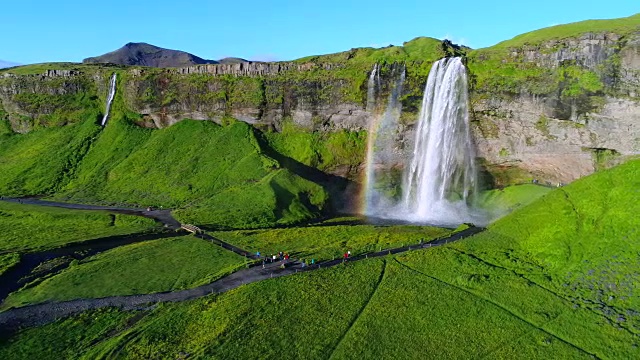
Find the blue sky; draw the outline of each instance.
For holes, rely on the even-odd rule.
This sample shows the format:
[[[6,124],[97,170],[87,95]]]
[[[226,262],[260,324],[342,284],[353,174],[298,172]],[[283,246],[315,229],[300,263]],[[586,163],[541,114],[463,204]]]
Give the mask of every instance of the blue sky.
[[[187,51],[204,58],[217,59],[230,55],[255,60],[288,60],[308,55],[329,53],[347,50],[353,47],[397,45],[418,36],[446,37],[474,48],[485,47],[525,32],[552,25],[589,19],[625,17],[640,12],[640,2],[636,0],[553,0],[519,1],[515,0],[393,1],[304,0],[176,1],[161,0],[149,1],[122,0],[102,1],[79,1],[9,0],[1,5],[0,38],[0,60],[24,63],[33,63],[55,61],[80,61],[86,57],[99,55],[116,49],[128,42],[147,42],[158,46]]]

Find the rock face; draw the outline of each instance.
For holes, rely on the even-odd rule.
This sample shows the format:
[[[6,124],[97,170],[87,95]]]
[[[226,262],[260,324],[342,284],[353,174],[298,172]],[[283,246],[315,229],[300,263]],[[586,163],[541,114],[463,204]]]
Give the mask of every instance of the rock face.
[[[567,63],[595,72],[605,85],[604,89],[581,98],[567,99],[560,92],[540,95],[525,92],[518,94],[495,93],[491,95],[475,93],[473,118],[475,137],[479,153],[489,164],[502,164],[518,167],[538,178],[553,182],[568,182],[593,172],[600,161],[598,155],[603,151],[623,157],[640,154],[640,74],[640,33],[625,37],[605,33],[601,34],[587,34],[575,39],[548,42],[539,46],[516,49],[510,53],[513,58],[522,57],[525,63],[552,69],[560,67]],[[589,106],[583,106],[584,99],[589,100]]]

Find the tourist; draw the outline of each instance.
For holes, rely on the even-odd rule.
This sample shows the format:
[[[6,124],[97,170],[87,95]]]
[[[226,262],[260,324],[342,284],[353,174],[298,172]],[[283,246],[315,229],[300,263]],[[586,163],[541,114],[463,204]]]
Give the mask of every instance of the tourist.
[[[343,262],[344,262],[346,261],[348,257],[348,253],[346,251],[343,255]]]
[[[315,260],[313,257],[311,260],[311,265],[315,264]]]
[[[276,255],[273,255],[272,260],[272,262],[276,262]]]
[[[347,253],[347,257],[350,258],[351,254],[351,253],[349,250]]]

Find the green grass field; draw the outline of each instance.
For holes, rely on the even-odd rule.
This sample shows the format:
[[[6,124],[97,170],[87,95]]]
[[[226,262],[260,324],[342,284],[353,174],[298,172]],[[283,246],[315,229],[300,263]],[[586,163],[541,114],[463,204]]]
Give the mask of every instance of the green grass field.
[[[162,239],[122,246],[74,263],[67,269],[34,285],[11,294],[3,304],[2,308],[15,307],[46,301],[56,300],[60,301],[82,298],[100,298],[106,296],[140,294],[186,289],[209,283],[224,275],[229,274],[245,264],[244,258],[209,242],[190,236]]]
[[[0,254],[0,275],[1,275],[8,270],[20,262],[20,257],[18,253],[7,253],[5,254]]]
[[[314,258],[318,260],[324,260],[342,257],[346,251],[351,251],[353,255],[387,249],[412,244],[417,244],[421,241],[425,242],[450,234],[450,230],[434,227],[401,225],[393,226],[353,225],[333,225],[329,223],[303,227],[297,227],[277,229],[212,232],[212,235],[245,249],[254,252],[260,251],[263,256],[277,253],[281,251],[286,252],[298,258],[310,260]]]
[[[104,311],[91,314],[110,331],[100,332],[90,326],[87,337],[78,335],[87,314],[23,332],[0,345],[0,351],[22,359],[37,356],[44,347],[52,357],[61,354],[76,358],[105,358],[117,355],[125,358],[174,357],[187,356],[226,359],[256,357],[351,358],[355,353],[363,357],[400,358],[601,358],[606,359],[637,358],[640,354],[640,316],[637,231],[640,227],[636,215],[640,201],[640,161],[632,161],[615,168],[600,172],[553,191],[491,225],[485,232],[446,246],[378,259],[372,259],[308,273],[250,284],[223,294],[181,303],[161,305],[158,309],[135,313]],[[125,326],[126,318],[135,316],[137,321]]]
[[[531,184],[523,184],[510,186],[500,189],[494,189],[480,192],[475,200],[475,205],[488,212],[490,218],[494,219],[510,213],[517,209],[530,204],[551,191],[551,189],[547,187]]]
[[[69,243],[110,236],[136,233],[158,229],[159,227],[153,220],[141,217],[128,215],[115,215],[104,212],[73,210],[50,207],[19,204],[0,201],[0,227],[2,231],[0,235],[0,251],[34,251],[57,247]]]

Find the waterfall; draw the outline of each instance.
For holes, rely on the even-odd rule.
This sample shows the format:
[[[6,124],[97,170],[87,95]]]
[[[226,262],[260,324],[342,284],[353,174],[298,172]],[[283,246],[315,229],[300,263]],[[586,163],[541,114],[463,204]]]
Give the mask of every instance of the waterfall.
[[[405,66],[393,63],[390,76],[395,80],[391,86],[387,107],[382,115],[374,115],[369,127],[367,146],[365,202],[365,215],[378,215],[378,209],[385,206],[386,199],[381,193],[378,182],[379,178],[378,169],[385,169],[392,165],[394,153],[396,152],[396,141],[397,129],[401,112],[401,104],[400,99],[405,79]],[[373,70],[368,82],[368,103],[371,95],[372,103],[371,108],[375,108],[375,91],[379,86],[379,68],[377,64]]]
[[[487,221],[484,215],[469,205],[477,186],[477,171],[475,163],[475,153],[469,126],[467,79],[466,69],[460,58],[445,58],[434,63],[429,74],[423,97],[421,110],[415,126],[415,138],[413,151],[404,168],[402,183],[402,197],[390,196],[391,191],[377,184],[384,173],[392,173],[394,151],[397,151],[397,128],[401,109],[400,98],[405,76],[404,67],[393,86],[385,113],[370,127],[367,160],[367,177],[364,213],[369,216],[435,225],[454,226],[467,222],[481,225]],[[369,83],[368,95],[373,91],[375,74],[378,69],[374,67]]]
[[[109,91],[106,104],[106,109],[101,124],[103,126],[105,126],[108,119],[111,106],[113,100],[115,95],[116,90],[116,86],[117,74],[113,73],[110,80]]]
[[[378,66],[377,62],[374,66],[372,71],[369,77],[367,91],[367,96],[366,111],[373,113],[375,109],[376,103],[376,92],[377,88],[376,85],[379,84],[379,77]]]
[[[475,156],[469,125],[467,82],[466,70],[460,58],[446,58],[434,63],[429,74],[423,98],[421,111],[417,124],[413,154],[409,167],[405,169],[403,189],[403,198],[399,207],[409,220],[439,224],[453,224],[465,222],[482,222],[479,215],[474,213],[467,203],[471,195],[477,190],[477,172],[474,160]]]

